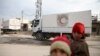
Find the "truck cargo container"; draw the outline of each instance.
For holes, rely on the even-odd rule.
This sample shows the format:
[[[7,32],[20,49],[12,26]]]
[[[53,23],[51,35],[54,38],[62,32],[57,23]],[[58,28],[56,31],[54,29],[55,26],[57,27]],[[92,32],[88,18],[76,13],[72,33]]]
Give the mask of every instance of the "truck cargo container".
[[[17,31],[21,29],[21,21],[18,19],[9,19],[4,21],[3,22],[3,28],[2,29],[4,33],[11,31],[15,32],[16,34],[16,30]]]
[[[35,39],[44,40],[42,39],[47,39],[51,37],[53,37],[59,35],[60,35],[60,33],[68,35],[71,35],[73,25],[77,22],[80,22],[84,24],[85,26],[85,31],[86,35],[90,35],[91,33],[92,20],[91,17],[91,11],[89,10],[85,11],[75,12],[66,13],[58,14],[45,15],[41,17],[43,18],[39,19],[34,19],[33,22],[33,34],[31,34],[37,38]]]

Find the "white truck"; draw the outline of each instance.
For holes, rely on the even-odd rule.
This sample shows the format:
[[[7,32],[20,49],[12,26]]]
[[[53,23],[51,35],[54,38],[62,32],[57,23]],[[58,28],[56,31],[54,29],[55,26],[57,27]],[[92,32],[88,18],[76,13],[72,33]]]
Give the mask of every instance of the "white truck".
[[[2,27],[3,33],[9,32],[13,32],[16,33],[17,31],[21,29],[21,23],[19,19],[7,19],[9,20],[4,20],[3,23],[3,29]]]
[[[80,22],[84,24],[85,26],[85,31],[86,35],[92,34],[91,33],[92,20],[91,17],[91,10],[87,10],[87,11],[73,12],[69,13],[59,14],[46,15],[44,16],[40,19],[34,19],[33,22],[33,29],[32,27],[33,31],[33,34],[32,35],[36,37],[36,39],[40,40],[47,39],[51,37],[53,37],[57,35],[60,35],[60,33],[70,35],[72,33],[72,29],[73,25],[77,22]]]

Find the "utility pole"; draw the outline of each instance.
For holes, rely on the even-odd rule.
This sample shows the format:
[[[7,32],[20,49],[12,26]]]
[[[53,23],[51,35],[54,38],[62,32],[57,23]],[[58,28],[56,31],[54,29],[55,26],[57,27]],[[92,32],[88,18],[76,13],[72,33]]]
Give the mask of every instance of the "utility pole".
[[[36,11],[35,20],[39,19],[41,21],[39,23],[41,24],[40,29],[42,29],[42,18],[41,20],[42,16],[42,0],[37,0],[36,5]]]
[[[24,11],[22,9],[21,14],[21,29],[23,32],[23,15]]]
[[[36,13],[35,18],[37,19],[41,19],[42,9],[42,0],[37,0],[36,5]]]
[[[2,24],[2,19],[0,19],[0,34],[1,36],[1,32]]]
[[[21,13],[22,21],[23,19],[23,11],[22,9]]]
[[[1,28],[2,30],[3,26],[3,24],[2,26],[3,22],[3,18],[1,18],[0,21],[0,36],[2,32]]]

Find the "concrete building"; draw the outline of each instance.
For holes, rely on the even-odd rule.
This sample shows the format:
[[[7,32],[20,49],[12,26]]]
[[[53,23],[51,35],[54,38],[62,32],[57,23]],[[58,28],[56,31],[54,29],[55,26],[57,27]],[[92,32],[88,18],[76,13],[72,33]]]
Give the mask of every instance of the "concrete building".
[[[100,35],[100,21],[98,21],[98,17],[96,16],[92,16],[92,34],[95,35]]]
[[[31,26],[31,24],[29,20],[27,19],[23,19],[19,20],[21,21],[21,28],[23,31],[27,31],[32,29]]]

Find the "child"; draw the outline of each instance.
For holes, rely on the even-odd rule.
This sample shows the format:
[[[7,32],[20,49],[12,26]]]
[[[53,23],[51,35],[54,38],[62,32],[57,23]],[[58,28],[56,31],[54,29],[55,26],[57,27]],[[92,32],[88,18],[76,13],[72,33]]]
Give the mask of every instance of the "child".
[[[68,37],[64,36],[59,36],[55,37],[55,38],[52,42],[50,50],[50,56],[71,56],[70,41],[66,38]]]
[[[89,56],[89,52],[87,43],[85,41],[85,28],[83,24],[79,22],[80,23],[76,23],[73,27],[72,32],[72,38],[73,40],[71,44],[71,48],[73,55],[71,56]]]

